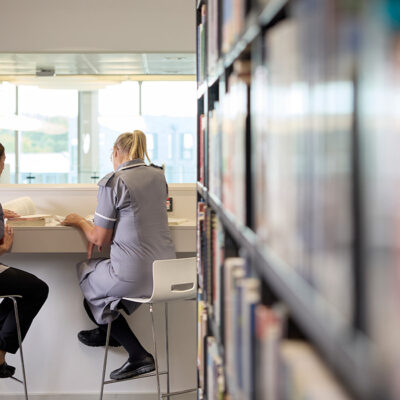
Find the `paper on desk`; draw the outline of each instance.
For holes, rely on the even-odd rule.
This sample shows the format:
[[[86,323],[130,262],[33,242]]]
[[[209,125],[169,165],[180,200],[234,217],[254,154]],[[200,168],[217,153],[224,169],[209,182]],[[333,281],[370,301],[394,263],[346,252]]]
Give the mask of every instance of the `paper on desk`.
[[[168,220],[168,224],[173,226],[175,225],[179,225],[184,223],[188,221],[188,219],[184,218],[179,218],[169,217]]]

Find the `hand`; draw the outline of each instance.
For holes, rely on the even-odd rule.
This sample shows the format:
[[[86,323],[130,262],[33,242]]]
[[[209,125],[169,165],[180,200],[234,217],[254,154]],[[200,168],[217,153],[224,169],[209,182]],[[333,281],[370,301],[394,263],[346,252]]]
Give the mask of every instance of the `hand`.
[[[92,254],[94,246],[94,244],[93,243],[89,241],[88,243],[88,247],[87,254],[88,259],[91,259],[92,258]]]
[[[75,213],[71,213],[65,217],[64,221],[61,222],[61,225],[72,226],[79,226],[80,222],[84,219],[83,217]]]
[[[93,245],[95,244],[89,241],[88,244],[88,250],[87,255],[89,260],[92,256],[93,250],[95,245]],[[102,250],[102,246],[98,246],[98,251],[101,252]]]
[[[11,227],[6,224],[4,228],[4,231],[3,242],[1,246],[4,252],[8,252],[11,249],[13,241],[14,236],[14,232],[12,227]]]
[[[4,218],[13,218],[20,217],[20,215],[11,210],[5,209],[3,210],[4,216]]]

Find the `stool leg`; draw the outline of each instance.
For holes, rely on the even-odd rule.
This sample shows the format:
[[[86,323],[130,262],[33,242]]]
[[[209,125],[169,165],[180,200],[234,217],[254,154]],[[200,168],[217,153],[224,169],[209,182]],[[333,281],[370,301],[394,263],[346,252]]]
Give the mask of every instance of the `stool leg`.
[[[113,322],[109,322],[107,327],[106,344],[104,358],[102,375],[101,388],[100,396],[100,400],[104,399],[103,398],[104,385],[106,368],[108,351],[109,345],[110,334],[111,328],[111,323]]]
[[[28,395],[27,391],[26,378],[25,368],[23,354],[22,343],[22,339],[18,311],[17,302],[15,298],[12,298],[14,305],[14,309],[16,322],[18,339],[19,345],[20,355],[22,368],[23,378],[24,389],[25,395],[25,399],[28,400]]]
[[[167,394],[171,393],[170,392],[170,374],[169,355],[169,349],[168,336],[169,338],[168,331],[168,303],[164,302],[165,322],[165,331],[166,339],[165,337],[166,349],[166,353],[167,373]],[[171,397],[167,396],[167,400]]]
[[[155,363],[156,372],[157,384],[158,396],[159,400],[162,400],[160,387],[159,370],[158,361],[157,348],[155,332],[154,318],[153,311],[153,305],[149,303],[149,310],[151,315],[152,321],[152,325],[153,341],[154,345]]]

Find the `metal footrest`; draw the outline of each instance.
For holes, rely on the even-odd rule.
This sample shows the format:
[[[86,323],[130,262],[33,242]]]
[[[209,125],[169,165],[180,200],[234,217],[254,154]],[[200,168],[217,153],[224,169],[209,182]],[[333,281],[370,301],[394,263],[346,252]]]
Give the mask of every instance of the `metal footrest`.
[[[133,377],[122,379],[117,379],[119,380],[112,379],[104,382],[104,384],[109,384],[114,383],[131,380],[149,377],[156,376],[156,372],[155,371],[151,371],[153,372],[143,374]],[[167,374],[167,371],[163,371],[159,372],[159,375],[163,375]]]
[[[12,379],[22,384],[24,384],[24,382],[23,381],[19,379],[14,377],[9,377]]]
[[[194,389],[189,389],[180,391],[165,393],[164,393],[160,396],[163,398],[171,396],[179,395],[187,393],[196,391],[199,389],[195,388],[192,388]]]

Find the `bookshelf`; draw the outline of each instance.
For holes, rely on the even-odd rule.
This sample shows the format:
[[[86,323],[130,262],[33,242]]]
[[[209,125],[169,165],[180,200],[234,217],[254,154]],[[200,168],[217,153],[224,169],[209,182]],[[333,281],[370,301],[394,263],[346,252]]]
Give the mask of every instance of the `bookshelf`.
[[[296,355],[317,352],[321,371],[326,368],[331,376],[320,393],[336,393],[338,399],[395,399],[397,395],[393,380],[383,376],[397,356],[381,355],[381,350],[388,351],[383,330],[375,321],[370,310],[377,307],[368,296],[378,284],[368,282],[372,275],[371,268],[386,259],[381,248],[373,248],[370,232],[383,221],[370,218],[368,205],[379,208],[376,192],[380,175],[371,173],[368,161],[384,156],[370,147],[371,118],[365,116],[372,104],[368,85],[371,80],[365,59],[382,72],[383,66],[359,44],[364,37],[386,39],[390,33],[400,42],[400,36],[381,25],[370,23],[376,18],[371,7],[358,0],[339,6],[332,0],[272,0],[266,1],[210,0],[197,3],[198,39],[198,117],[199,121],[198,158],[198,236],[200,300],[205,324],[199,334],[200,399],[291,399],[289,392],[299,390],[298,399],[308,395],[307,388],[297,389],[295,362],[285,360],[285,349],[294,346]],[[269,321],[266,344],[259,330],[264,317]],[[374,175],[375,185],[369,188],[364,177]],[[241,344],[245,349],[232,354],[232,346]],[[255,374],[254,379],[241,367],[243,363]],[[392,250],[390,261],[396,260],[396,251]],[[378,55],[383,61],[385,53],[383,49]],[[400,27],[400,22],[396,20],[390,25]],[[396,316],[391,326],[398,328]],[[210,18],[210,9],[218,13]],[[383,84],[376,78],[375,85]]]

